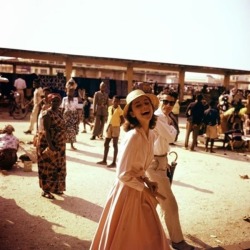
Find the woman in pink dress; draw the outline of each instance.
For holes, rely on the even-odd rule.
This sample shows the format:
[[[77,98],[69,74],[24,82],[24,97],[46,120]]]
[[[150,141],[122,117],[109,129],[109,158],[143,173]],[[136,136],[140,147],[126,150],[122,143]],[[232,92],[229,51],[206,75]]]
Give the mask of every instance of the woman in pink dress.
[[[109,195],[90,249],[95,250],[123,250],[127,249],[146,250],[159,249],[161,250],[170,249],[156,210],[157,201],[155,197],[161,195],[157,193],[157,187],[156,183],[150,182],[145,176],[145,172],[153,158],[153,151],[154,135],[152,130],[155,126],[156,118],[153,111],[158,107],[158,98],[152,94],[146,94],[141,90],[135,90],[130,92],[126,99],[127,104],[124,109],[124,116],[126,120],[124,128],[127,132],[124,138],[121,146],[117,168],[117,177],[114,185]]]

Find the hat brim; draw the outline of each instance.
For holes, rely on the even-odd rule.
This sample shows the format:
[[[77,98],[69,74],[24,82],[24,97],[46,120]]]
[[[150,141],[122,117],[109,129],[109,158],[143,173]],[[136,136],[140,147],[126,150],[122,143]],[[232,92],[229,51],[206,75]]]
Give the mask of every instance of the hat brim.
[[[159,104],[159,99],[154,94],[146,93],[144,94],[143,94],[136,96],[136,97],[133,101],[139,97],[142,96],[147,96],[150,100],[154,108],[155,111],[158,108]],[[126,119],[127,115],[129,106],[131,102],[127,104],[126,104],[123,110],[123,115]]]

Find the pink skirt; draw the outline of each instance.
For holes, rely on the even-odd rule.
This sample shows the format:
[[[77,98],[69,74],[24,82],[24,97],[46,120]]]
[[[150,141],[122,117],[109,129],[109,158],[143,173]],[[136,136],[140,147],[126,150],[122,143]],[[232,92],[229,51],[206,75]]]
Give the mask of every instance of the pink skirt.
[[[92,250],[126,250],[130,249],[143,250],[148,250],[157,249],[161,250],[170,249],[168,242],[157,213],[156,208],[157,203],[156,199],[146,192],[144,191],[141,192],[126,185],[119,181],[117,182],[111,191],[104,209],[96,232],[90,248]]]

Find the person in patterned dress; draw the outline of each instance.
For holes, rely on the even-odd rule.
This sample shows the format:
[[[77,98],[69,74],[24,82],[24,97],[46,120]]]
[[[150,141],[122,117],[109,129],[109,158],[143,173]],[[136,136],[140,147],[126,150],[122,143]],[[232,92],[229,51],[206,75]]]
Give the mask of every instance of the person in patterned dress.
[[[51,193],[62,195],[66,188],[66,139],[65,122],[63,118],[60,108],[61,102],[61,98],[59,94],[49,94],[48,97],[51,103],[51,107],[43,112],[42,116],[43,126],[43,130],[39,132],[37,150],[38,161],[38,165],[39,185],[43,191],[42,196],[49,199],[54,199],[54,197]]]
[[[66,125],[66,142],[71,144],[71,149],[76,150],[74,146],[74,142],[76,142],[76,135],[78,134],[79,130],[79,121],[80,121],[77,109],[78,102],[77,98],[74,98],[74,95],[75,89],[71,88],[70,87],[67,91],[67,96],[63,98],[61,106],[63,114],[63,117],[65,121]]]

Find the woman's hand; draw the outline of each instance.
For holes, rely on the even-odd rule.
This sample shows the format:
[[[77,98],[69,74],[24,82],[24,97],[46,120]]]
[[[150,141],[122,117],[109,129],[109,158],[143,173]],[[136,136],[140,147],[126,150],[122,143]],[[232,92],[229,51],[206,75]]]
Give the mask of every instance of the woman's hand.
[[[162,195],[157,191],[158,189],[158,184],[155,182],[150,181],[147,177],[144,177],[143,180],[146,185],[146,187],[144,189],[145,191],[150,193],[152,196],[157,197],[164,200],[166,199],[166,197]]]
[[[146,183],[149,189],[152,193],[153,194],[155,195],[156,191],[157,193],[158,188],[158,184],[155,182],[148,181],[150,182]]]
[[[150,181],[146,176],[143,180],[147,186],[150,191],[153,195],[157,192],[158,188],[158,184],[155,182]]]

